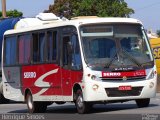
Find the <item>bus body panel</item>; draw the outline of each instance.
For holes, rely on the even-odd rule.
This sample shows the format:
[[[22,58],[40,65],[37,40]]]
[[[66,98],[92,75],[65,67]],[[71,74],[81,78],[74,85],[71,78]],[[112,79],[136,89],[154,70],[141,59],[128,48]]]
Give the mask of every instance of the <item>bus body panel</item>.
[[[61,86],[61,79],[57,79],[60,78],[60,71],[58,66],[54,65],[47,64],[49,65],[39,65],[27,66],[23,66],[22,69],[22,73],[23,89],[23,93],[29,87],[32,92],[32,94],[45,95],[52,95],[56,94],[58,95],[62,95]],[[42,88],[46,89],[44,90],[40,89]]]
[[[83,92],[84,94],[84,100],[87,101],[93,102],[94,101],[104,101],[121,100],[127,100],[138,99],[147,98],[151,98],[156,96],[157,82],[157,75],[150,79],[151,72],[156,70],[156,66],[153,68],[145,70],[146,74],[147,75],[145,80],[143,79],[135,80],[137,79],[129,80],[124,80],[120,81],[115,79],[109,80],[106,79],[102,77],[102,73],[104,72],[96,71],[91,71],[90,69],[86,69],[86,70],[84,73],[84,78],[85,80],[83,84],[84,86]],[[118,88],[122,86],[131,87],[131,89],[125,90],[121,90]],[[90,73],[92,77],[92,75],[96,75],[97,79],[98,80],[92,80],[91,77],[88,77],[88,73]],[[96,88],[95,90],[94,86],[98,86],[97,90]],[[135,72],[130,71],[130,74]],[[129,74],[128,72],[127,74]],[[102,80],[103,79],[105,80]]]
[[[4,96],[7,98],[12,99],[10,100],[22,101],[24,100],[23,97],[21,89],[22,86],[21,81],[22,83],[21,79],[21,75],[20,72],[21,74],[20,70],[21,71],[20,67],[5,67],[3,73],[2,71],[3,77],[2,79],[4,80],[3,86]]]
[[[114,83],[113,85],[113,82],[96,82],[94,81],[90,82],[86,82],[85,85],[86,86],[83,92],[84,92],[84,100],[87,101],[98,101],[96,102],[101,101],[106,101],[104,102],[115,100],[132,100],[146,98],[152,98],[156,96],[156,87],[155,87],[151,89],[149,86],[150,86],[151,82],[156,86],[157,84],[156,80],[155,79],[151,79],[151,80],[142,81],[126,83]],[[132,96],[134,95],[130,96],[124,96],[112,97],[106,95],[108,94],[105,89],[109,89],[114,91],[116,88],[117,90],[118,91],[119,86],[131,86],[133,88],[137,88],[143,86],[143,90],[142,90],[140,95]],[[96,91],[93,90],[93,87],[95,84],[99,86],[98,90]],[[123,94],[123,90],[122,93],[120,91],[118,92],[116,93],[122,94]],[[129,90],[128,93],[130,92]]]
[[[39,101],[39,96],[41,96],[41,100],[47,99],[49,100],[52,98],[54,101],[57,96],[57,100],[66,100],[62,97],[72,96],[72,89],[74,84],[80,82],[82,77],[82,72],[79,72],[68,70],[63,69],[56,65],[52,64],[44,64],[46,65],[42,65],[24,66],[22,68],[22,80],[23,92],[24,94],[26,89],[30,89],[34,97],[34,100]],[[58,97],[59,95],[59,99]]]
[[[0,56],[1,56],[2,50],[2,45],[4,32],[11,29],[15,29],[14,28],[16,24],[20,19],[21,18],[8,18],[0,20]],[[2,77],[2,73],[1,69],[2,71],[2,67],[0,64],[0,95],[1,93],[3,97],[3,88]],[[1,61],[1,57],[0,58],[0,63]],[[0,100],[1,102],[1,98]]]

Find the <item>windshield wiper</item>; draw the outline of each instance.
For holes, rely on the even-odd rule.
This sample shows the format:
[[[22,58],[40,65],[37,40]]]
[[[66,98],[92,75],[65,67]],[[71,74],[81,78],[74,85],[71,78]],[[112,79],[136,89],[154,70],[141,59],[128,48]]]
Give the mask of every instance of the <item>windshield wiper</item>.
[[[133,57],[124,49],[122,47],[122,51],[123,51],[125,55],[127,55],[128,58],[135,63],[140,67],[142,67],[142,64],[140,63]]]
[[[154,61],[150,61],[148,62],[143,63],[140,65],[144,67],[145,66],[153,66],[154,65]]]
[[[107,63],[104,68],[109,68],[113,61],[119,58],[115,57],[117,56],[117,52],[115,52],[113,56],[109,62],[108,61],[108,65]]]
[[[140,63],[133,57],[124,49],[122,49],[122,52],[132,61],[137,65],[140,67],[142,67],[142,64]],[[112,64],[114,60],[118,59],[118,55],[117,57],[118,52],[115,52],[114,56],[112,58],[108,63],[109,64],[106,64],[104,68],[109,68],[111,64]]]

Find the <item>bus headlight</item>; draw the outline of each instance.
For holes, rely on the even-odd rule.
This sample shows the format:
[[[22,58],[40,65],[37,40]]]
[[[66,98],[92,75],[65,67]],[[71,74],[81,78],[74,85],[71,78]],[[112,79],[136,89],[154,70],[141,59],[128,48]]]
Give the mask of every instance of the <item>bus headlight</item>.
[[[148,78],[149,79],[153,79],[157,72],[154,70],[153,69]]]
[[[149,88],[153,88],[154,87],[154,83],[152,82],[150,82],[149,87]]]

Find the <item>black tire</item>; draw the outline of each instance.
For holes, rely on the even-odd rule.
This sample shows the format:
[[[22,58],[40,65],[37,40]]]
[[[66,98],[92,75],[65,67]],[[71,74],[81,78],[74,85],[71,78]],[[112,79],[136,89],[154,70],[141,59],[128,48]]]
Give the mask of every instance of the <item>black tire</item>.
[[[54,102],[58,105],[61,105],[67,103],[65,102]]]
[[[78,113],[81,114],[89,113],[92,107],[93,106],[89,103],[84,101],[82,91],[81,90],[77,90],[76,94],[76,98],[75,103],[77,110]]]
[[[29,91],[26,96],[26,101],[29,113],[41,113],[45,112],[47,108],[47,104],[42,102],[34,102],[33,99],[32,95]]]
[[[0,104],[4,103],[4,98],[3,94],[0,93]]]
[[[8,98],[7,100],[3,95],[4,94],[0,93],[0,104],[4,104],[3,103],[5,104],[10,102]]]
[[[147,99],[138,99],[137,98],[136,103],[139,108],[145,107],[148,107],[150,103],[150,98],[145,98]]]
[[[46,102],[45,104],[48,106],[52,105],[54,103],[52,102]]]

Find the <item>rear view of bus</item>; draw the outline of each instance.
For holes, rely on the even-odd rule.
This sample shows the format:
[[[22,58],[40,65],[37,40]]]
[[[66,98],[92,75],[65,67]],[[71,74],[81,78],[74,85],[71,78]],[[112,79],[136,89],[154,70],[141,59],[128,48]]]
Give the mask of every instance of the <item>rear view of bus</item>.
[[[122,102],[130,100],[135,100],[139,108],[140,107],[147,107],[150,102],[150,98],[155,97],[157,81],[156,68],[148,40],[143,27],[139,21],[132,19],[109,19],[107,23],[103,23],[85,24],[80,26],[80,32],[83,52],[85,64],[83,68],[84,68],[84,81],[83,99],[81,94],[79,95],[78,104],[78,108],[80,112],[84,112],[86,107],[90,108],[90,104],[86,103],[82,100],[92,102],[96,101],[113,102]],[[117,21],[126,21],[124,22],[115,22]]]

